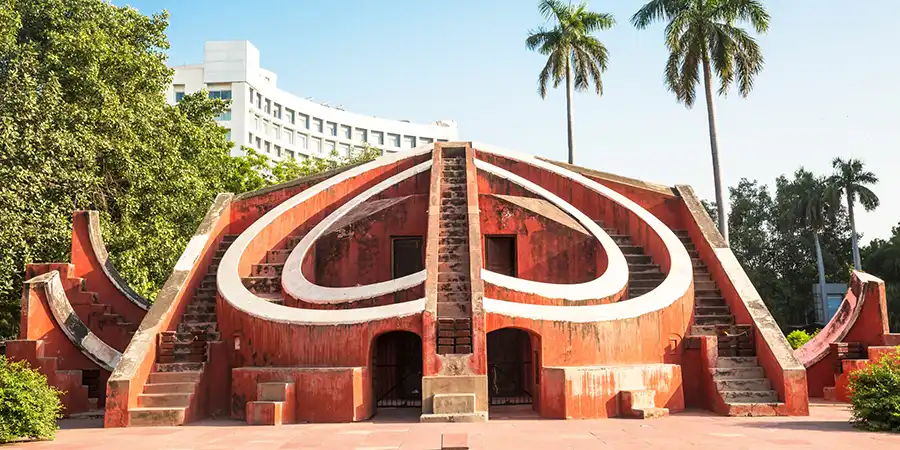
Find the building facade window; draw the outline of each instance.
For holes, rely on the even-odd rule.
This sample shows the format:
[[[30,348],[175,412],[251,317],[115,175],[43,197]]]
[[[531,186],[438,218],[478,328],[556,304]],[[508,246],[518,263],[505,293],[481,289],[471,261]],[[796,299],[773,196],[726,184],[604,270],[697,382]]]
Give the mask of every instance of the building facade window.
[[[415,147],[416,145],[416,138],[413,136],[404,136],[403,139],[403,148],[405,148],[410,149]]]
[[[213,91],[209,91],[208,96],[210,99],[214,99],[231,100],[232,98],[232,90],[215,90]]]
[[[339,147],[339,155],[345,157],[350,155],[350,146],[347,144],[340,144]]]
[[[230,121],[232,117],[231,111],[229,108],[228,110],[216,117],[215,120],[220,121]]]
[[[313,131],[320,133],[324,132],[323,131],[323,124],[322,119],[317,118],[313,118],[312,121]]]
[[[308,116],[304,114],[298,114],[298,125],[305,129],[309,129],[310,126],[309,121],[309,116]]]
[[[274,145],[274,152],[277,157],[281,157],[282,155],[282,150],[280,146],[276,145]]]
[[[275,118],[281,119],[282,117],[282,106],[276,103],[274,105],[273,114]]]
[[[380,131],[372,131],[371,134],[371,140],[368,142],[377,145],[384,145],[384,133]]]
[[[265,141],[264,145],[266,154],[270,154],[271,152],[271,146],[270,142],[266,141]]]
[[[353,131],[355,131],[354,136],[354,141],[359,143],[366,142],[367,142],[367,130],[359,128],[357,128]]]
[[[292,144],[293,144],[293,130],[285,128],[284,129],[284,138],[287,143]]]
[[[329,136],[337,136],[337,124],[333,122],[326,122],[326,134]]]
[[[261,142],[262,142],[260,137],[256,137],[256,148],[259,150],[263,149],[262,148]]]
[[[341,137],[345,139],[351,139],[351,134],[352,130],[350,126],[343,125],[340,127],[341,131]]]
[[[265,99],[264,113],[271,114],[271,100],[269,99]]]
[[[285,108],[285,120],[287,120],[291,125],[295,124],[295,112],[289,108]]]
[[[325,144],[325,151],[330,154],[330,153],[336,149],[336,143],[333,141],[326,141]]]
[[[260,109],[262,108],[262,98],[261,94],[257,92],[256,95],[256,99],[255,103],[257,108]]]
[[[285,151],[285,155],[287,159],[289,159],[293,160],[294,158],[294,152],[286,149]]]
[[[185,95],[185,93],[183,92],[175,92],[175,101],[176,103],[182,101]]]
[[[314,138],[310,138],[310,145],[309,149],[313,152],[317,153],[321,153],[322,149],[322,146],[321,139],[312,137]]]
[[[270,128],[269,125],[269,121],[265,120],[263,120],[263,136],[264,136],[268,137]]]
[[[420,145],[429,144],[433,143],[433,139],[432,138],[420,137],[419,140]]]
[[[280,126],[276,125],[273,125],[274,135],[274,136],[276,139],[280,139],[281,137],[281,130]]]
[[[307,139],[308,139],[306,135],[299,133],[297,135],[297,144],[299,148],[303,149],[307,149]]]
[[[226,140],[227,140],[231,141],[232,133],[230,129],[229,128],[226,132]]]
[[[401,135],[388,133],[387,136],[387,145],[391,146],[392,147],[400,147],[400,136]]]

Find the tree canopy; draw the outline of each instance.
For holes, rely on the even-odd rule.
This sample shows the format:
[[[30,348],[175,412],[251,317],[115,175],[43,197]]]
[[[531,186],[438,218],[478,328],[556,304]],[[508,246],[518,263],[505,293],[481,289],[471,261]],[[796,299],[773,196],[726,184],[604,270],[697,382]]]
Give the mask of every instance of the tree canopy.
[[[271,164],[265,157],[251,152],[247,157],[232,158],[229,154],[233,144],[226,139],[226,131],[213,120],[230,106],[226,101],[208,98],[206,91],[188,95],[176,105],[168,105],[165,94],[173,74],[165,65],[167,13],[145,16],[130,7],[118,7],[101,0],[0,0],[0,121],[0,179],[5,184],[0,192],[0,240],[0,337],[12,337],[16,332],[24,266],[32,262],[68,261],[71,238],[71,214],[75,209],[95,209],[101,212],[105,240],[121,274],[141,294],[153,299],[217,192],[243,192],[356,160],[373,158],[373,149],[347,158]]]

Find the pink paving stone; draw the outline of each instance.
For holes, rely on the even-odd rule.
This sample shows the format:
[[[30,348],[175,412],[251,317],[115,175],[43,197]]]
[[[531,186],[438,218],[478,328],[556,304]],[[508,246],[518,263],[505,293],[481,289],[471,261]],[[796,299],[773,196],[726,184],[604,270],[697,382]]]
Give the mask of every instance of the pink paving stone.
[[[900,449],[900,435],[859,431],[849,426],[850,415],[846,405],[820,404],[811,405],[809,417],[727,418],[704,411],[690,411],[650,422],[619,419],[569,421],[545,420],[523,414],[521,410],[498,409],[491,411],[492,420],[484,424],[419,424],[416,410],[385,412],[368,422],[349,424],[292,424],[279,427],[251,427],[240,421],[210,420],[182,427],[102,429],[102,420],[63,420],[56,441],[20,443],[6,448],[79,450],[106,447],[130,450],[183,449],[221,449],[238,448],[359,450],[366,449],[434,450],[440,448],[443,434],[466,434],[469,450],[528,449],[564,449],[571,450],[620,448],[653,450],[690,448],[695,449],[759,450],[804,448],[821,449]],[[497,420],[504,416],[517,418],[509,420]]]
[[[441,435],[441,450],[469,450],[468,439],[468,435],[464,433],[446,433]]]

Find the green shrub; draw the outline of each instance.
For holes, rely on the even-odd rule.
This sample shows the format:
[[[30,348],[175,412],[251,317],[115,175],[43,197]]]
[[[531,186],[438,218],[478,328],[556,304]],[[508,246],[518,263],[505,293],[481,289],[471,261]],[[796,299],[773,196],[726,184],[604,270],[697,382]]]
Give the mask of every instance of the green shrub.
[[[887,431],[900,432],[900,349],[895,353],[884,356],[879,362],[871,364],[866,368],[852,372],[849,377],[849,387],[851,395],[852,421],[857,427],[873,431]]]
[[[810,334],[803,330],[795,330],[787,335],[786,339],[793,349],[797,349],[801,347],[818,334],[820,330],[816,330],[814,333]]]
[[[26,362],[11,362],[0,354],[0,443],[24,438],[48,440],[54,438],[57,427],[57,419],[61,417],[60,391],[48,384],[45,376],[30,368]]]

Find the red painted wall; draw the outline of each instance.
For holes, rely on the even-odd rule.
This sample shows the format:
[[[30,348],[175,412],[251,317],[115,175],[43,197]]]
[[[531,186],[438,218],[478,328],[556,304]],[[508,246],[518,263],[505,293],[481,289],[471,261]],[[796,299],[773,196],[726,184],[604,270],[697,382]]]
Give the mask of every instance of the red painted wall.
[[[491,235],[514,235],[516,239],[516,265],[518,278],[541,282],[564,284],[583,283],[595,279],[598,275],[597,262],[599,258],[598,253],[603,253],[598,241],[590,236],[510,203],[489,195],[480,195],[479,200],[481,215],[481,230],[484,237]],[[483,244],[482,255],[486,259],[485,248]]]
[[[83,278],[88,289],[98,294],[99,302],[112,306],[112,311],[122,316],[128,321],[136,325],[140,323],[147,311],[139,307],[126,298],[112,283],[103,270],[91,245],[90,238],[90,224],[88,211],[75,211],[73,215],[73,226],[71,252],[71,262],[74,266],[72,276]],[[83,317],[83,321],[87,322]]]

